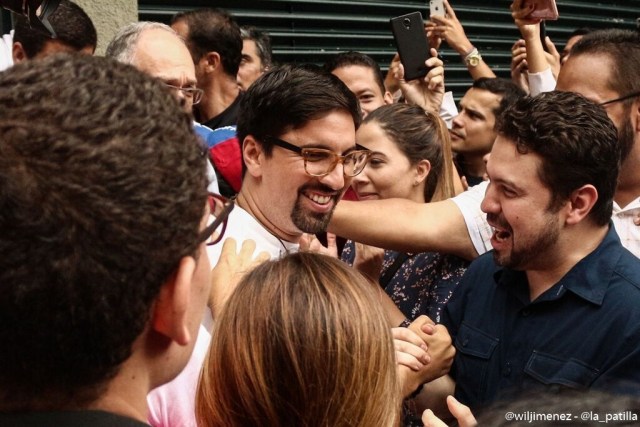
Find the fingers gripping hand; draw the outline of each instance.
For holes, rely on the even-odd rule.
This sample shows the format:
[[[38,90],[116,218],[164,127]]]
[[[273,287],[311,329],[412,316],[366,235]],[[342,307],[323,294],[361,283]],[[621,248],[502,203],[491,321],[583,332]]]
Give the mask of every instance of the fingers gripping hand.
[[[407,328],[399,327],[392,329],[392,334],[394,341],[394,345],[398,364],[406,366],[414,371],[418,371],[430,362],[426,344],[417,334]]]

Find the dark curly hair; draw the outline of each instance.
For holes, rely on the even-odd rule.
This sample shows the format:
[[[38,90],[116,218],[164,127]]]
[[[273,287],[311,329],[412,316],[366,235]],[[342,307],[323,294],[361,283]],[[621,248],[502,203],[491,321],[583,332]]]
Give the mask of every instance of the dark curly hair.
[[[499,134],[515,142],[518,152],[524,154],[531,152],[540,156],[543,161],[538,173],[541,180],[550,190],[552,194],[551,209],[556,208],[568,198],[573,191],[586,184],[591,184],[597,189],[598,199],[591,211],[590,216],[597,225],[605,225],[611,220],[613,199],[616,188],[622,153],[618,143],[616,128],[602,107],[575,93],[555,91],[541,94],[535,97],[523,97],[497,117],[496,129]]]
[[[146,327],[153,302],[167,278],[174,272],[183,256],[196,255],[200,224],[207,200],[204,152],[193,132],[191,120],[163,85],[133,68],[105,58],[65,54],[19,64],[0,74],[0,343],[0,411],[81,407],[99,396],[108,380],[116,374],[121,363],[130,356],[132,344]]]

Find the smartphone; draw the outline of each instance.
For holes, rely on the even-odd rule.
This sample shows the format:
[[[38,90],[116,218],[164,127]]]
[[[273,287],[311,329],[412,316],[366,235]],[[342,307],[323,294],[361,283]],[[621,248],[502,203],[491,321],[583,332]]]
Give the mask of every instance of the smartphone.
[[[528,16],[529,18],[547,20],[557,20],[559,17],[557,6],[555,0],[527,0],[523,4],[524,7],[530,4],[534,4],[534,9]]]
[[[428,43],[424,29],[424,24],[421,13],[417,11],[412,13],[392,18],[390,20],[391,27],[401,62],[404,68],[404,78],[408,81],[424,77],[428,72],[431,69],[425,65],[425,61],[429,58],[429,50]]]
[[[446,12],[443,0],[430,0],[430,16],[445,16]]]

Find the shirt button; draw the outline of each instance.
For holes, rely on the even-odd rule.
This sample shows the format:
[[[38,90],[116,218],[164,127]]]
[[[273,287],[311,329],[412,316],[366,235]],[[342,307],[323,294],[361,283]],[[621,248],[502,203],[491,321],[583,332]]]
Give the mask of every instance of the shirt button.
[[[504,368],[502,373],[504,377],[506,377],[510,376],[511,372],[511,364],[507,362]]]
[[[531,313],[532,312],[528,309],[526,309],[522,310],[522,313],[521,313],[523,317],[528,317]]]
[[[468,345],[469,339],[467,338],[465,338],[462,343],[462,346],[465,347]]]

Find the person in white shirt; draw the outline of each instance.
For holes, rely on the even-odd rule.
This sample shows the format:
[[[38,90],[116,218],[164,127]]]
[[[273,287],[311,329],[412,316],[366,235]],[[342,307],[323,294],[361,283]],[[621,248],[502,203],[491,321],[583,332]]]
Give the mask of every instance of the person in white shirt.
[[[229,217],[224,239],[233,238],[237,243],[249,239],[254,240],[257,251],[266,251],[272,259],[297,250],[303,234],[324,231],[338,202],[350,183],[352,177],[363,169],[368,159],[368,152],[356,149],[355,132],[360,123],[360,113],[355,96],[335,76],[307,68],[285,66],[268,71],[250,87],[242,103],[238,124],[238,138],[243,144],[244,175],[241,189],[236,200],[236,206]],[[195,426],[194,404],[197,381],[211,336],[211,330],[221,302],[214,291],[210,303],[211,315],[200,329],[196,347],[187,367],[174,381],[155,390],[149,395],[150,423],[154,426]],[[209,260],[217,264],[221,245],[208,247]]]

